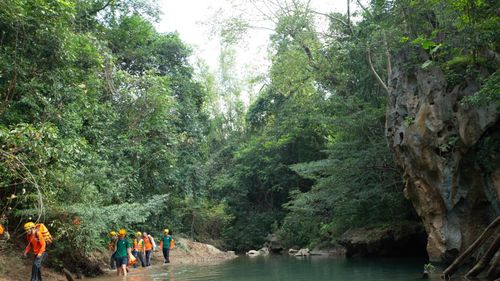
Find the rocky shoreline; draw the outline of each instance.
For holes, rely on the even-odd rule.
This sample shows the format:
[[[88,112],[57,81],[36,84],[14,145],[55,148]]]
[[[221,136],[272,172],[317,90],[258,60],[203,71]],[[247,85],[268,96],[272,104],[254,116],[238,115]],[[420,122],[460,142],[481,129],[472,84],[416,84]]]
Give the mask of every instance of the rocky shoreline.
[[[427,241],[425,229],[421,224],[414,222],[408,222],[389,226],[369,227],[348,230],[337,239],[335,244],[327,243],[315,246],[312,250],[295,246],[285,250],[278,238],[274,235],[269,235],[261,249],[247,251],[246,255],[251,257],[260,256],[266,256],[272,254],[282,254],[286,253],[293,256],[308,256],[312,255],[342,257],[427,257],[425,249]]]
[[[176,238],[176,247],[171,252],[170,258],[173,265],[188,264],[206,264],[217,263],[233,259],[238,256],[232,251],[226,252],[222,251],[211,245],[192,241],[184,238]],[[17,249],[15,245],[7,243],[3,243],[0,253],[0,281],[23,280],[29,278],[31,271],[31,259],[21,259],[20,254],[22,250]],[[96,251],[90,258],[96,265],[103,274],[114,274],[115,270],[110,270],[108,266],[109,262],[109,253]],[[43,272],[43,276],[44,280],[53,281],[63,281],[67,280],[64,274],[50,268],[44,267]],[[161,251],[155,251],[152,255],[152,265],[158,265],[163,264],[163,257]],[[72,273],[73,277],[84,277],[78,274]]]

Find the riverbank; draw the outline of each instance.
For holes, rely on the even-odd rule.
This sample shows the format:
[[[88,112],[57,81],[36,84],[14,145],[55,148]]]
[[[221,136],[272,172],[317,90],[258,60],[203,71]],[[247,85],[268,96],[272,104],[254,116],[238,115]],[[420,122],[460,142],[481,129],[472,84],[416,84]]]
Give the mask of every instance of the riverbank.
[[[225,252],[218,249],[211,245],[197,242],[182,238],[177,238],[176,242],[176,246],[171,252],[171,264],[176,265],[193,264],[191,265],[217,263],[238,257],[233,252]],[[0,281],[24,280],[28,279],[31,274],[31,258],[21,258],[22,250],[19,246],[13,244],[4,242],[0,247]],[[109,259],[108,253],[102,252],[95,252],[91,258],[98,262],[100,267],[105,274],[115,273],[109,269],[107,262]],[[49,268],[43,267],[43,278],[47,281],[65,281],[66,277],[61,273]],[[155,251],[152,256],[152,265],[163,264],[163,257],[161,251]]]

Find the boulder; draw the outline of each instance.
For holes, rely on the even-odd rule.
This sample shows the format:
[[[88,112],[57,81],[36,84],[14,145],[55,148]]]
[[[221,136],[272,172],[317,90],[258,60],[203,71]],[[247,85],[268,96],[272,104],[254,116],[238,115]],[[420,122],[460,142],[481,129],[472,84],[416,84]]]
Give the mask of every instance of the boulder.
[[[259,256],[260,254],[260,252],[256,250],[249,250],[250,251],[246,252],[246,255],[253,257],[255,256]]]
[[[266,247],[264,247],[259,250],[259,254],[262,256],[266,256],[270,254],[270,252],[268,248]]]
[[[281,254],[283,251],[283,247],[281,242],[278,237],[274,234],[270,234],[266,237],[266,241],[264,246],[268,248],[271,253],[276,254]]]
[[[299,250],[292,248],[291,247],[288,251],[288,254],[291,255],[295,255]]]
[[[295,256],[309,256],[310,254],[310,250],[307,248],[303,248],[299,250],[298,251],[298,252],[293,255]]]

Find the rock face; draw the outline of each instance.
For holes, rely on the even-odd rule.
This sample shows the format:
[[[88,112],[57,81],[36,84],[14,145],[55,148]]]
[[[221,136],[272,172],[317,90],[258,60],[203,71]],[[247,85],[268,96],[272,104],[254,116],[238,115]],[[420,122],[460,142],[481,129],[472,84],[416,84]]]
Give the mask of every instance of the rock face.
[[[281,242],[275,234],[269,234],[266,238],[266,243],[265,241],[264,247],[268,248],[270,253],[275,254],[281,254],[283,251],[282,243]]]
[[[487,224],[500,214],[499,202],[500,194],[500,173],[499,156],[500,132],[499,117],[495,104],[481,107],[462,106],[461,99],[478,91],[479,87],[477,82],[464,80],[461,84],[450,89],[441,70],[437,68],[407,70],[404,65],[408,60],[405,54],[401,54],[396,59],[389,85],[389,98],[386,122],[386,134],[397,163],[404,169],[405,189],[405,196],[410,199],[422,220],[428,235],[427,250],[431,261],[449,261],[461,251],[468,247]]]
[[[345,255],[349,257],[401,257],[405,256],[414,257],[425,256],[426,234],[421,224],[415,223],[409,224],[393,225],[388,227],[368,228],[362,228],[352,229],[344,233],[337,242],[345,248]]]
[[[345,257],[347,252],[346,248],[340,245],[341,244],[336,244],[334,245],[320,245],[316,246],[312,251],[311,249],[310,255],[319,256],[341,257]]]

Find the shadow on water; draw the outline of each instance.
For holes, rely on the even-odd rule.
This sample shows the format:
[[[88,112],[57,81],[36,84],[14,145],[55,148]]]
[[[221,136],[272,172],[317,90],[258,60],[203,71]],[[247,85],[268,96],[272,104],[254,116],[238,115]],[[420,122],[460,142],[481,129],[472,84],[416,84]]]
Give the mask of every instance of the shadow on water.
[[[285,281],[307,281],[311,280],[320,281],[332,280],[345,281],[402,281],[423,280],[421,276],[425,260],[419,259],[350,259],[315,257],[299,258],[285,256],[272,256],[270,257],[258,257],[254,258],[242,257],[218,264],[204,265],[160,265],[147,268],[132,269],[126,281],[202,281],[227,281],[231,280],[238,281],[264,281],[268,280]],[[109,275],[94,280],[124,280],[124,278]],[[431,281],[440,281],[438,274],[431,276]]]

